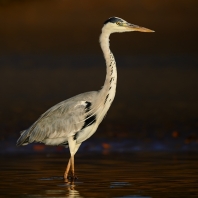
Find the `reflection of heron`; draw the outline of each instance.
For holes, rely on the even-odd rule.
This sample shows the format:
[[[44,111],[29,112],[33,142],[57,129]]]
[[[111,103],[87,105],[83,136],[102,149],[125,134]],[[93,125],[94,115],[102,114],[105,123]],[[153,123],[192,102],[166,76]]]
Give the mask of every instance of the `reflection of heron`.
[[[80,196],[79,192],[77,190],[73,189],[68,189],[69,193],[68,191],[68,195],[67,198],[82,198],[84,197]]]
[[[41,142],[47,145],[56,145],[69,146],[71,157],[68,164],[65,172],[64,177],[67,178],[70,167],[71,164],[71,168],[72,174],[71,178],[75,178],[74,173],[74,156],[82,142],[89,138],[97,129],[99,125],[103,119],[109,108],[115,96],[116,89],[117,77],[116,63],[113,55],[109,48],[109,37],[111,33],[118,32],[128,32],[133,31],[148,32],[152,32],[154,31],[135,25],[131,24],[120,18],[116,17],[112,17],[105,21],[100,38],[100,43],[106,62],[106,66],[107,70],[106,79],[104,85],[102,89],[98,91],[87,92],[76,96],[62,102],[54,106],[47,111],[31,126],[26,130],[21,132],[21,135],[17,142],[17,146],[24,145],[34,142]]]
[[[67,185],[68,189],[67,187],[68,191],[68,195],[67,198],[82,198],[84,197],[80,196],[80,194],[78,190],[75,190],[75,188],[74,181],[69,181],[66,179],[65,181]]]

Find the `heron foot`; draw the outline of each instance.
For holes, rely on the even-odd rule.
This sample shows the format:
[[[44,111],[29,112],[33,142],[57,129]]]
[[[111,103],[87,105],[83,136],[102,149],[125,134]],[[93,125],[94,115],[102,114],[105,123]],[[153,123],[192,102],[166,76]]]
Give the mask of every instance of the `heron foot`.
[[[74,175],[68,175],[67,178],[68,180],[73,181],[77,180],[78,178]]]

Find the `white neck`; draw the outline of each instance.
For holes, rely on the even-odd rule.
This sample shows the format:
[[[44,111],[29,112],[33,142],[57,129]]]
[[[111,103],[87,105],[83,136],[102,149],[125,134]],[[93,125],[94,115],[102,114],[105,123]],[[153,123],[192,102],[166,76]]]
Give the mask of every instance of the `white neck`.
[[[115,96],[117,80],[117,74],[116,63],[113,55],[109,47],[109,37],[111,32],[103,28],[100,37],[100,43],[104,56],[106,63],[106,72],[107,70],[105,82],[103,87],[101,91],[100,90],[101,95],[101,99],[102,97],[107,110],[108,110]]]

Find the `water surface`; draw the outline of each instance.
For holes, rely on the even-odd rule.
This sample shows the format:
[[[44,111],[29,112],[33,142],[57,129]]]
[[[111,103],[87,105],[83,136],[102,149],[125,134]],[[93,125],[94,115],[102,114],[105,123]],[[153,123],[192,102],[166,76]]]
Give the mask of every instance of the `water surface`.
[[[97,153],[87,154],[77,154],[75,162],[76,164],[76,173],[78,180],[73,183],[64,180],[62,176],[69,156],[65,154],[44,154],[40,155],[36,154],[15,155],[5,155],[1,156],[0,191],[1,197],[79,197],[136,197],[140,198],[161,197],[198,197],[198,191],[197,185],[198,179],[198,158],[196,153],[182,153],[176,154],[168,153],[142,153],[138,153],[112,154],[102,155]]]

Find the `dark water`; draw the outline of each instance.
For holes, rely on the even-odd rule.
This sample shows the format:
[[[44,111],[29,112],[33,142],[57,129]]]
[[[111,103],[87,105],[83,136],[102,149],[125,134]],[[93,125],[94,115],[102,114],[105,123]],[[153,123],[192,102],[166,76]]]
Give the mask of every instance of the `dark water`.
[[[18,155],[1,156],[0,191],[1,197],[79,197],[131,197],[135,198],[166,197],[198,197],[198,191],[197,185],[198,181],[198,157],[197,153],[168,153],[142,153],[112,154],[103,155],[96,153],[83,155],[77,154],[75,162],[76,164],[76,173],[78,180],[73,183],[66,181],[62,177],[68,157],[66,154]]]

